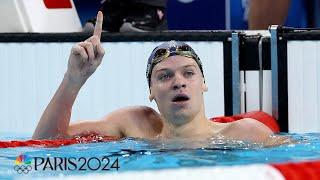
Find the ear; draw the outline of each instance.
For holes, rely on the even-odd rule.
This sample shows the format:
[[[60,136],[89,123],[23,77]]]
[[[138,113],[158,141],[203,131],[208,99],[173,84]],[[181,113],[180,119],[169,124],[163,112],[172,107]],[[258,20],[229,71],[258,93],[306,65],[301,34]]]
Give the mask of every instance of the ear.
[[[207,83],[203,83],[202,87],[203,91],[203,92],[207,92],[208,90],[208,86],[205,84]]]

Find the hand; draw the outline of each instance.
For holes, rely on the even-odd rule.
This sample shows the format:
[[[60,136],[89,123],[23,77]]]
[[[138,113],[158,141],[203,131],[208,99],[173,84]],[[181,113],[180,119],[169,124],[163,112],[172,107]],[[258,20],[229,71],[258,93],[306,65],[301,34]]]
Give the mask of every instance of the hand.
[[[83,42],[79,42],[72,47],[69,59],[68,65],[68,69],[66,73],[66,77],[74,83],[76,83],[79,85],[83,85],[86,81],[95,71],[99,65],[100,65],[105,52],[100,43],[102,29],[103,15],[100,10],[97,15],[93,36],[92,36]]]

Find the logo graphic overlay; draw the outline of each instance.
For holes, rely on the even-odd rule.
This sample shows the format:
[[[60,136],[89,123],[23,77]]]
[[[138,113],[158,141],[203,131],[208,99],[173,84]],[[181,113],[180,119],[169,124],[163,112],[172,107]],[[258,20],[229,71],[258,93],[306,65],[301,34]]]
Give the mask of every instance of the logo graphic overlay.
[[[15,163],[14,170],[20,174],[24,173],[25,174],[30,173],[28,172],[32,170],[31,162],[31,158],[26,155],[20,154],[22,155],[17,156],[16,161],[15,159]]]

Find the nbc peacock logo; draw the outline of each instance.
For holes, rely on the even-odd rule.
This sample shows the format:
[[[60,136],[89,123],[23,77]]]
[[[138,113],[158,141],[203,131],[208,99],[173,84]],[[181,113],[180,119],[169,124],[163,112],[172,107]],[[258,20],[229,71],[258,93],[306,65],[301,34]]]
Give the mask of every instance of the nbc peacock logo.
[[[15,162],[14,170],[18,172],[20,174],[24,173],[25,174],[29,173],[32,169],[31,162],[31,158],[26,155],[20,154],[22,155],[17,156]]]

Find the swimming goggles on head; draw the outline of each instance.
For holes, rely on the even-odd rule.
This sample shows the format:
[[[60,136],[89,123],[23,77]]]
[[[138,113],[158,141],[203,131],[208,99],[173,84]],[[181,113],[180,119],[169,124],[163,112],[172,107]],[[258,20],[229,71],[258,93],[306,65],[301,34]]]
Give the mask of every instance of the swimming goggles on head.
[[[192,48],[187,44],[183,42],[174,41],[170,41],[162,44],[155,48],[151,54],[148,60],[147,70],[146,71],[146,75],[148,82],[148,83],[150,87],[150,82],[152,71],[155,65],[167,58],[171,56],[178,55],[194,59],[198,65],[203,75],[203,71],[202,64],[199,57],[198,56]]]

